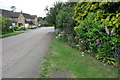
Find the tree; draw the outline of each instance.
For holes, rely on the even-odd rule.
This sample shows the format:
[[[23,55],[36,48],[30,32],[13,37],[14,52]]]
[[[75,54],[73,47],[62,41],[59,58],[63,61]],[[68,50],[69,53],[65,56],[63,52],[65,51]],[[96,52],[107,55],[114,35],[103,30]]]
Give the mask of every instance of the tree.
[[[68,34],[74,34],[74,30],[73,29],[75,25],[75,22],[72,17],[73,16],[74,6],[75,3],[65,3],[64,7],[61,9],[56,17],[56,24],[57,28],[59,28],[64,31]]]
[[[47,10],[49,12],[45,15],[47,15],[46,18],[47,23],[51,25],[54,25],[56,29],[56,16],[57,16],[59,12],[62,8],[64,5],[64,3],[60,2],[56,2],[55,4],[54,2],[54,7],[49,8],[51,9],[46,8],[45,10]]]
[[[11,6],[11,11],[15,12],[16,8],[16,6]],[[12,28],[13,30],[14,32],[14,28]],[[13,18],[14,18],[14,17],[13,16]],[[14,19],[13,20],[14,22]],[[13,25],[13,27],[14,27],[14,26]]]
[[[6,20],[3,16],[1,17],[0,18],[1,23],[0,27],[2,31],[2,34],[4,34],[8,32],[12,32],[13,31],[9,29],[9,25],[10,27],[12,25],[12,21],[10,20]]]
[[[16,10],[16,6],[12,6],[10,7],[11,11],[15,12],[14,11]]]
[[[73,3],[69,2],[64,3],[62,2],[57,2],[53,5],[55,6],[50,8],[51,9],[46,8],[47,11],[48,9],[47,18],[46,16],[46,21],[50,24],[54,25],[55,27],[55,29],[60,29],[64,31],[68,34],[69,34],[73,33],[74,35],[73,27],[75,26],[75,22],[72,18],[72,17],[74,13],[73,14],[74,10],[74,4],[75,6],[76,2],[71,2]]]
[[[44,19],[41,17],[39,17],[37,18],[38,22]]]

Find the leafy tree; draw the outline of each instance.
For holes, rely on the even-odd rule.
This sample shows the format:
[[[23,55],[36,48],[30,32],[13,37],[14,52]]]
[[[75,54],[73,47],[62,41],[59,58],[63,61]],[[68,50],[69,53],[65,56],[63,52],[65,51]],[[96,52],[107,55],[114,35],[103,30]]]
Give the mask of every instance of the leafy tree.
[[[44,20],[47,18],[45,17],[41,18]]]
[[[12,30],[8,29],[10,28],[8,27],[12,25],[12,21],[11,20],[7,20],[3,17],[0,17],[1,24],[0,27],[2,31],[2,34],[4,34],[8,32],[12,32]]]
[[[11,11],[15,12],[14,11],[16,10],[16,6],[12,6],[10,7]]]
[[[37,18],[38,22],[44,19],[41,17],[39,17]]]
[[[57,2],[53,5],[55,6],[50,8],[51,9],[46,8],[46,9],[48,12],[46,18],[47,23],[55,26],[56,29],[56,16],[57,16],[59,12],[62,8],[64,5],[65,4],[61,2]]]
[[[74,34],[73,27],[74,29],[75,23],[75,22],[72,17],[73,16],[74,6],[75,3],[66,3],[62,9],[61,9],[56,17],[56,24],[57,28],[61,28],[63,30],[67,33],[70,34]]]
[[[47,11],[48,9],[47,18],[46,16],[46,21],[50,24],[54,25],[56,29],[57,28],[61,28],[61,29],[66,31],[66,33],[70,33],[73,32],[73,28],[75,25],[74,20],[72,18],[74,9],[74,5],[77,3],[73,2],[72,3],[70,2],[63,3],[61,2],[57,2],[53,5],[55,6],[50,8],[51,9],[46,8]]]

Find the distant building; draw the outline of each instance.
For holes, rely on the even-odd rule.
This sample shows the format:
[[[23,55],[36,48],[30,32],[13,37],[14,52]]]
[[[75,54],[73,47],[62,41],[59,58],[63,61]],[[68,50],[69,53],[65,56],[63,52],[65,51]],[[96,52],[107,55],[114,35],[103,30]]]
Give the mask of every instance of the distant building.
[[[4,16],[6,20],[7,19],[11,20],[14,22],[12,23],[16,25],[14,26],[27,26],[25,25],[30,26],[34,25],[37,26],[37,16],[36,15],[32,15],[25,13],[21,12],[23,11],[19,12],[15,12],[7,10],[1,9],[0,10],[0,15]]]
[[[41,20],[37,23],[42,24],[46,24],[48,23],[44,20]]]

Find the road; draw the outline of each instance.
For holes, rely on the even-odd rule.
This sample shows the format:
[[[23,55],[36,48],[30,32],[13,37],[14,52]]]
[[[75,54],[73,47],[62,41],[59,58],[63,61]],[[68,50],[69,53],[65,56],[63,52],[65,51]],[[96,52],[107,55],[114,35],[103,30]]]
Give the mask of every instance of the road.
[[[54,28],[52,27],[48,27],[44,28],[40,28],[28,31],[27,31],[24,33],[17,35],[9,37],[2,39],[2,77],[5,78],[34,78],[38,75],[40,67],[40,63],[44,56],[46,56],[48,52],[50,43],[51,42],[52,34],[53,30],[54,32]]]

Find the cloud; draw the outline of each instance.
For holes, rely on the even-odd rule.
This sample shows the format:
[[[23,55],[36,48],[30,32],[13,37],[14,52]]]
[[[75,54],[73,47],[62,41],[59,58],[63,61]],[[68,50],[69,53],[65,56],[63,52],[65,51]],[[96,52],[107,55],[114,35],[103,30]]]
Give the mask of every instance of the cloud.
[[[43,17],[47,16],[46,15],[44,10],[46,7],[47,6],[51,7],[54,3],[54,2],[59,1],[68,1],[66,0],[0,0],[0,8],[10,10],[11,5],[12,6],[16,6],[17,10],[16,8],[16,11],[19,12],[22,10],[22,12],[31,14],[32,15],[37,15]]]

